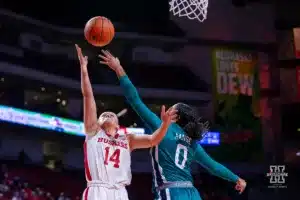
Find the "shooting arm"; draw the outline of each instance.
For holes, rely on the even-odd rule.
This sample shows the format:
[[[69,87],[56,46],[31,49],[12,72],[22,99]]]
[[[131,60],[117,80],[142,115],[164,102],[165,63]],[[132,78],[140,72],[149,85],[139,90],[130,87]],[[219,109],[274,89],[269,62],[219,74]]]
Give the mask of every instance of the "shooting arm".
[[[196,161],[209,171],[212,174],[228,181],[236,183],[239,179],[239,177],[232,172],[227,168],[221,164],[212,159],[205,151],[200,145],[197,145],[195,152],[194,160]]]
[[[84,121],[85,131],[87,135],[91,135],[91,136],[95,135],[99,127],[98,128],[97,117],[97,110],[95,101],[88,73],[87,71],[81,70],[81,88],[83,96],[84,110]]]
[[[132,134],[128,135],[128,137],[130,144],[130,148],[132,152],[134,149],[149,148],[158,145],[164,137],[165,136],[169,126],[170,125],[163,122],[159,128],[151,135],[136,135]]]
[[[121,86],[124,92],[126,98],[131,106],[135,111],[141,118],[141,119],[153,129],[155,130],[156,129],[160,126],[161,122],[160,118],[149,109],[142,101],[137,91],[137,90],[128,77],[122,67],[119,67],[116,71],[116,73],[118,77],[120,82],[120,86]]]

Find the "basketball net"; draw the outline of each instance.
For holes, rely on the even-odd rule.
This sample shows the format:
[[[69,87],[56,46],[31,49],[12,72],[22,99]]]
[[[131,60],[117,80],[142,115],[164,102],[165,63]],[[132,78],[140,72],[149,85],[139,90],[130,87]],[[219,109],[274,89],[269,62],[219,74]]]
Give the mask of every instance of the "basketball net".
[[[201,22],[203,22],[207,17],[208,0],[170,0],[169,5],[171,6],[170,7],[169,11],[173,13],[174,16],[182,17],[186,17],[191,20],[193,20],[195,19]]]

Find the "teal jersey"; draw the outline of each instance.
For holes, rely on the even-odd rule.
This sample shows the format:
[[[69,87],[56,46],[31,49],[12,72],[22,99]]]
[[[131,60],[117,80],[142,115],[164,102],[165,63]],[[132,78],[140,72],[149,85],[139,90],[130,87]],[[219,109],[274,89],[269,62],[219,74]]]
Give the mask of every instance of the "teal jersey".
[[[152,157],[153,171],[157,177],[156,180],[157,184],[155,185],[160,185],[164,182],[181,181],[193,181],[190,168],[191,164],[194,159],[195,151],[197,144],[190,139],[190,138],[186,136],[185,132],[176,124],[172,124],[169,128],[167,134],[158,146],[154,147],[150,150],[151,156]],[[159,176],[161,176],[162,180],[159,180]]]
[[[152,158],[153,178],[154,187],[157,187],[166,182],[179,181],[193,181],[190,167],[192,162],[195,161],[199,163],[211,173],[229,181],[237,182],[238,176],[234,174],[228,169],[226,167],[215,161],[206,153],[202,147],[190,138],[187,135],[181,127],[174,123],[169,128],[164,138],[159,145],[150,149],[150,153]],[[120,77],[120,84],[124,92],[126,98],[131,106],[144,122],[154,131],[160,127],[161,123],[161,119],[145,105],[140,98],[136,89],[127,76]]]

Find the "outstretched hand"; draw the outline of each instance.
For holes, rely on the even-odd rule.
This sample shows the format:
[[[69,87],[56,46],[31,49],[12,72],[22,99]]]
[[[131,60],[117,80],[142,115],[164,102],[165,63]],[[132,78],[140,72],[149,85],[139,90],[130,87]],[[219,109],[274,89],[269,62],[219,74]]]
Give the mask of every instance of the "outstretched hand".
[[[100,53],[99,57],[103,60],[100,61],[100,63],[108,66],[113,70],[116,71],[121,67],[120,62],[118,58],[113,56],[110,52],[106,50],[102,50],[102,56]]]
[[[169,125],[172,123],[176,122],[177,116],[177,110],[172,107],[170,107],[166,112],[166,109],[164,105],[163,105],[161,109],[161,120],[165,123]]]
[[[77,53],[81,68],[84,72],[88,72],[87,71],[88,57],[83,55],[82,52],[81,48],[76,44],[75,45]]]
[[[245,189],[247,184],[246,181],[240,178],[239,178],[236,184],[235,189],[241,194]]]

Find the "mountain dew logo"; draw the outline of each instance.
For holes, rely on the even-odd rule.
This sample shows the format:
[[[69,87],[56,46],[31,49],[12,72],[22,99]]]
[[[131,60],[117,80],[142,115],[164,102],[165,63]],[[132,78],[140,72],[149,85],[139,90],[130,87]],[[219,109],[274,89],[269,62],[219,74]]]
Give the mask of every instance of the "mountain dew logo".
[[[253,56],[254,55],[228,51],[216,51],[216,78],[217,86],[216,84],[217,93],[223,95],[239,95],[239,94],[248,96],[252,96],[253,92],[253,79],[255,62]]]
[[[259,108],[259,94],[258,65],[258,57],[256,53],[244,51],[239,51],[222,49],[214,50],[213,57],[213,80],[215,123],[217,125],[216,129],[222,133],[232,133],[238,134],[244,131],[250,132],[255,134],[260,133]]]

